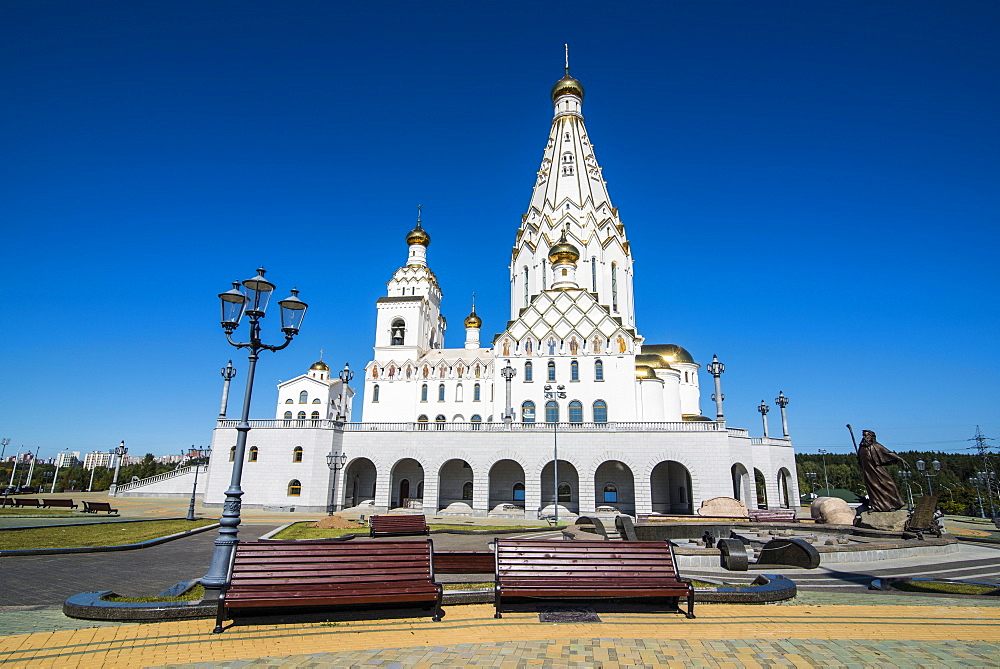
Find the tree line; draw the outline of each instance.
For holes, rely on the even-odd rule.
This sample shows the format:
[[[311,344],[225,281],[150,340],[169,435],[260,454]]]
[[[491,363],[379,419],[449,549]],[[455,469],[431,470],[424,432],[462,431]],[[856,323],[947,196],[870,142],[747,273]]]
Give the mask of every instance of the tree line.
[[[896,453],[910,464],[909,488],[906,478],[901,475],[903,467],[891,464],[888,468],[903,498],[907,500],[911,492],[915,499],[931,490],[939,496],[938,505],[946,513],[955,514],[980,515],[980,497],[987,516],[992,510],[987,492],[987,486],[969,481],[984,471],[993,475],[991,487],[993,506],[1000,510],[1000,498],[998,498],[995,455],[988,455],[986,462],[979,454],[960,454],[926,451],[907,451]],[[799,488],[803,495],[824,487],[828,479],[830,488],[846,489],[860,496],[866,495],[857,454],[812,454],[798,453],[796,457]],[[919,459],[925,463],[925,472],[918,471],[916,463]],[[939,471],[934,470],[931,463],[936,460],[942,464]],[[811,472],[817,474],[813,481],[806,475]],[[926,473],[932,474],[929,482]]]

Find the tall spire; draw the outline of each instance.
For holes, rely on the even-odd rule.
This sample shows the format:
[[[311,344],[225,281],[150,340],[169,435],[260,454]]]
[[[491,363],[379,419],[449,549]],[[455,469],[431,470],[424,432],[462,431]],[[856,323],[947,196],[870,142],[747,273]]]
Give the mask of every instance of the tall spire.
[[[551,95],[554,109],[554,117],[527,212],[523,216],[512,252],[511,275],[511,318],[516,318],[531,296],[539,293],[546,287],[548,276],[548,251],[563,235],[580,251],[579,286],[597,294],[600,303],[608,306],[612,316],[621,317],[626,328],[635,328],[632,294],[632,259],[625,229],[611,200],[584,123],[582,111],[584,86],[569,74],[568,45],[564,45],[564,75],[553,87]]]

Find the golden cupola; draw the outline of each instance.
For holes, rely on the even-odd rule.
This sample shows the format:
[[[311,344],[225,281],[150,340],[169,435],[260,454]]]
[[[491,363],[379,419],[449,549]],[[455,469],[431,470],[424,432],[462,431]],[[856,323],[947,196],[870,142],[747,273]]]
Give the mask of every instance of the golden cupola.
[[[551,98],[553,102],[559,97],[563,95],[573,95],[578,97],[582,100],[584,96],[584,87],[578,80],[570,76],[567,67],[565,75],[554,84],[551,93]]]
[[[431,239],[428,233],[424,230],[422,228],[420,220],[418,219],[416,227],[406,234],[406,242],[408,246],[416,245],[418,244],[427,247],[430,243]]]
[[[464,321],[465,328],[482,328],[482,320],[477,314],[473,305],[472,311]]]
[[[580,257],[580,253],[576,246],[569,242],[568,243],[566,230],[564,230],[558,243],[551,247],[548,256],[549,260],[553,265],[562,264],[576,264]]]

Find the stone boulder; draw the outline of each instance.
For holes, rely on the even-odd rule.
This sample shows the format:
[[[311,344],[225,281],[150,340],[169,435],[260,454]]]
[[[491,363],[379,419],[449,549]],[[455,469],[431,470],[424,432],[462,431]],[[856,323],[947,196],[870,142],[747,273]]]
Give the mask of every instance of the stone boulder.
[[[811,518],[823,523],[832,524],[853,525],[856,515],[855,510],[849,506],[845,500],[835,497],[820,497],[813,501],[810,507]]]
[[[885,512],[867,511],[861,513],[858,522],[858,526],[863,528],[895,532],[900,532],[904,531],[909,514],[906,508],[898,510]]]
[[[740,518],[749,518],[749,511],[744,503],[734,498],[728,497],[715,497],[702,502],[701,506],[698,510],[698,515],[702,516],[717,517]]]

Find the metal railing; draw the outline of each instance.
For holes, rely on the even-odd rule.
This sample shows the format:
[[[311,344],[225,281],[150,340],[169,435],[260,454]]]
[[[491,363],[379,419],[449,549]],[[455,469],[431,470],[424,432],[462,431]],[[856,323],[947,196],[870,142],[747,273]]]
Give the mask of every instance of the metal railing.
[[[194,467],[198,467],[202,465],[195,465],[193,466],[185,466],[142,479],[132,481],[118,485],[116,490],[118,493],[177,477],[185,475],[193,471]],[[202,472],[206,471],[203,468]]]

